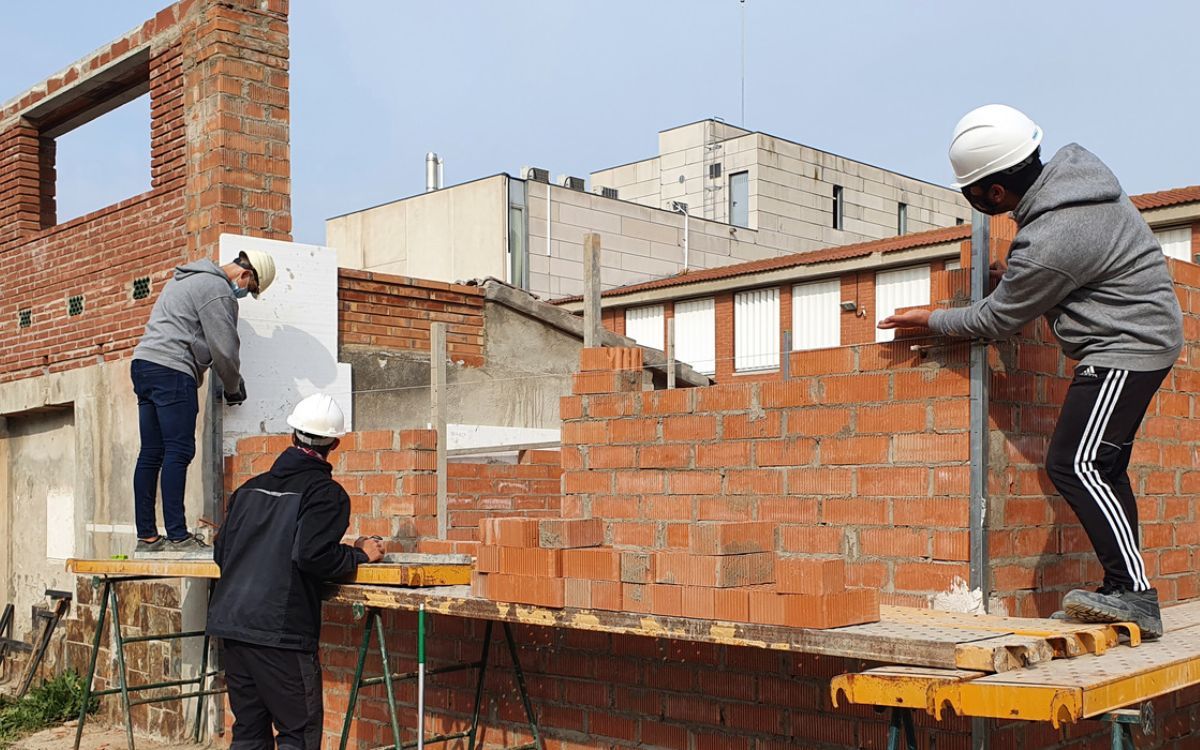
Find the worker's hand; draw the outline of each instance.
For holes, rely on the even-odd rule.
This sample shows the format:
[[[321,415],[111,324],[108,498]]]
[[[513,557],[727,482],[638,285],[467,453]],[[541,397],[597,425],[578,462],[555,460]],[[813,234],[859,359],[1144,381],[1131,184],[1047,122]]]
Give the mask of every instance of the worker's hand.
[[[234,406],[239,405],[246,401],[247,397],[244,379],[240,379],[238,389],[235,393],[225,393],[225,402],[227,405]]]
[[[931,311],[923,309],[916,309],[895,314],[887,317],[880,321],[877,327],[881,329],[912,328],[928,327]]]
[[[383,558],[385,551],[382,541],[374,537],[359,537],[355,542],[354,546],[364,551],[367,555],[369,563],[377,562]]]

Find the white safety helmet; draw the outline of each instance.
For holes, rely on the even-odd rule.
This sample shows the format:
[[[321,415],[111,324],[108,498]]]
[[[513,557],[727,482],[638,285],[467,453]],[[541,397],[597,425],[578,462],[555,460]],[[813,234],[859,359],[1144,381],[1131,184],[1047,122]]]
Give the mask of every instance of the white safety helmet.
[[[345,434],[345,420],[343,412],[338,405],[330,396],[323,394],[313,394],[299,402],[287,419],[288,425],[298,432],[301,440],[313,445],[328,445]]]
[[[1005,105],[989,104],[973,110],[964,116],[955,127],[949,155],[956,179],[953,188],[961,189],[987,176],[1013,167],[1024,161],[1040,146],[1043,136],[1042,130],[1028,116],[1016,109]]]
[[[239,255],[251,265],[255,273],[258,284],[258,293],[252,294],[256,299],[271,285],[275,277],[275,264],[271,255],[265,251],[250,249],[241,251]]]

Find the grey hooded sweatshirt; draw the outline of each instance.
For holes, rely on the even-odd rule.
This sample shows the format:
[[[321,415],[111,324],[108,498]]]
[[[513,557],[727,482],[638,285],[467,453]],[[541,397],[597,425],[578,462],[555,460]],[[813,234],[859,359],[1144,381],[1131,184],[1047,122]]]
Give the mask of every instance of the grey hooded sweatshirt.
[[[237,329],[238,303],[226,274],[212,260],[205,259],[175,268],[174,279],[166,284],[153,308],[143,336],[134,351],[133,358],[151,362],[194,376],[198,386],[203,380],[204,372],[211,366],[219,377],[226,393],[236,393],[240,385],[240,342]]]
[[[928,323],[933,332],[994,340],[1012,336],[1023,326],[1044,313],[1065,355],[1084,364],[1137,371],[1154,371],[1172,366],[1183,345],[1182,316],[1164,255],[1150,228],[1121,188],[1114,174],[1094,155],[1075,143],[1059,149],[1012,213],[1019,228],[1009,251],[1007,270],[992,294],[968,307],[936,310]]]

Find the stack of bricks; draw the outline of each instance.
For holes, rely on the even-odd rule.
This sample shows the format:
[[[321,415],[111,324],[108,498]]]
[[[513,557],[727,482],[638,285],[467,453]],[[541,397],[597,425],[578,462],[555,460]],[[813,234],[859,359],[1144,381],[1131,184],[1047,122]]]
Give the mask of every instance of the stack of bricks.
[[[779,558],[774,552],[774,524],[759,522],[704,523],[693,526],[687,551],[647,551],[621,550],[603,546],[604,526],[600,519],[547,519],[509,518],[481,520],[481,537],[473,583],[473,594],[494,600],[548,607],[617,611],[733,622],[811,628],[831,628],[879,620],[879,597],[876,589],[847,589],[844,562],[839,559]]]

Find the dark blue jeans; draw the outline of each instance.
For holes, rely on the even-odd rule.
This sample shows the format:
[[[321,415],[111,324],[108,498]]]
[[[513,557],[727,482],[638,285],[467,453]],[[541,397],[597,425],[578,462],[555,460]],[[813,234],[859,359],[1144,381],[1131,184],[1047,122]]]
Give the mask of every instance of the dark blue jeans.
[[[138,537],[144,540],[158,536],[156,518],[156,487],[160,479],[164,521],[168,539],[181,540],[188,536],[184,506],[184,498],[187,469],[195,454],[195,429],[198,412],[197,382],[192,376],[148,361],[134,360],[131,367],[132,383],[138,402],[141,446],[134,473],[135,517]]]

